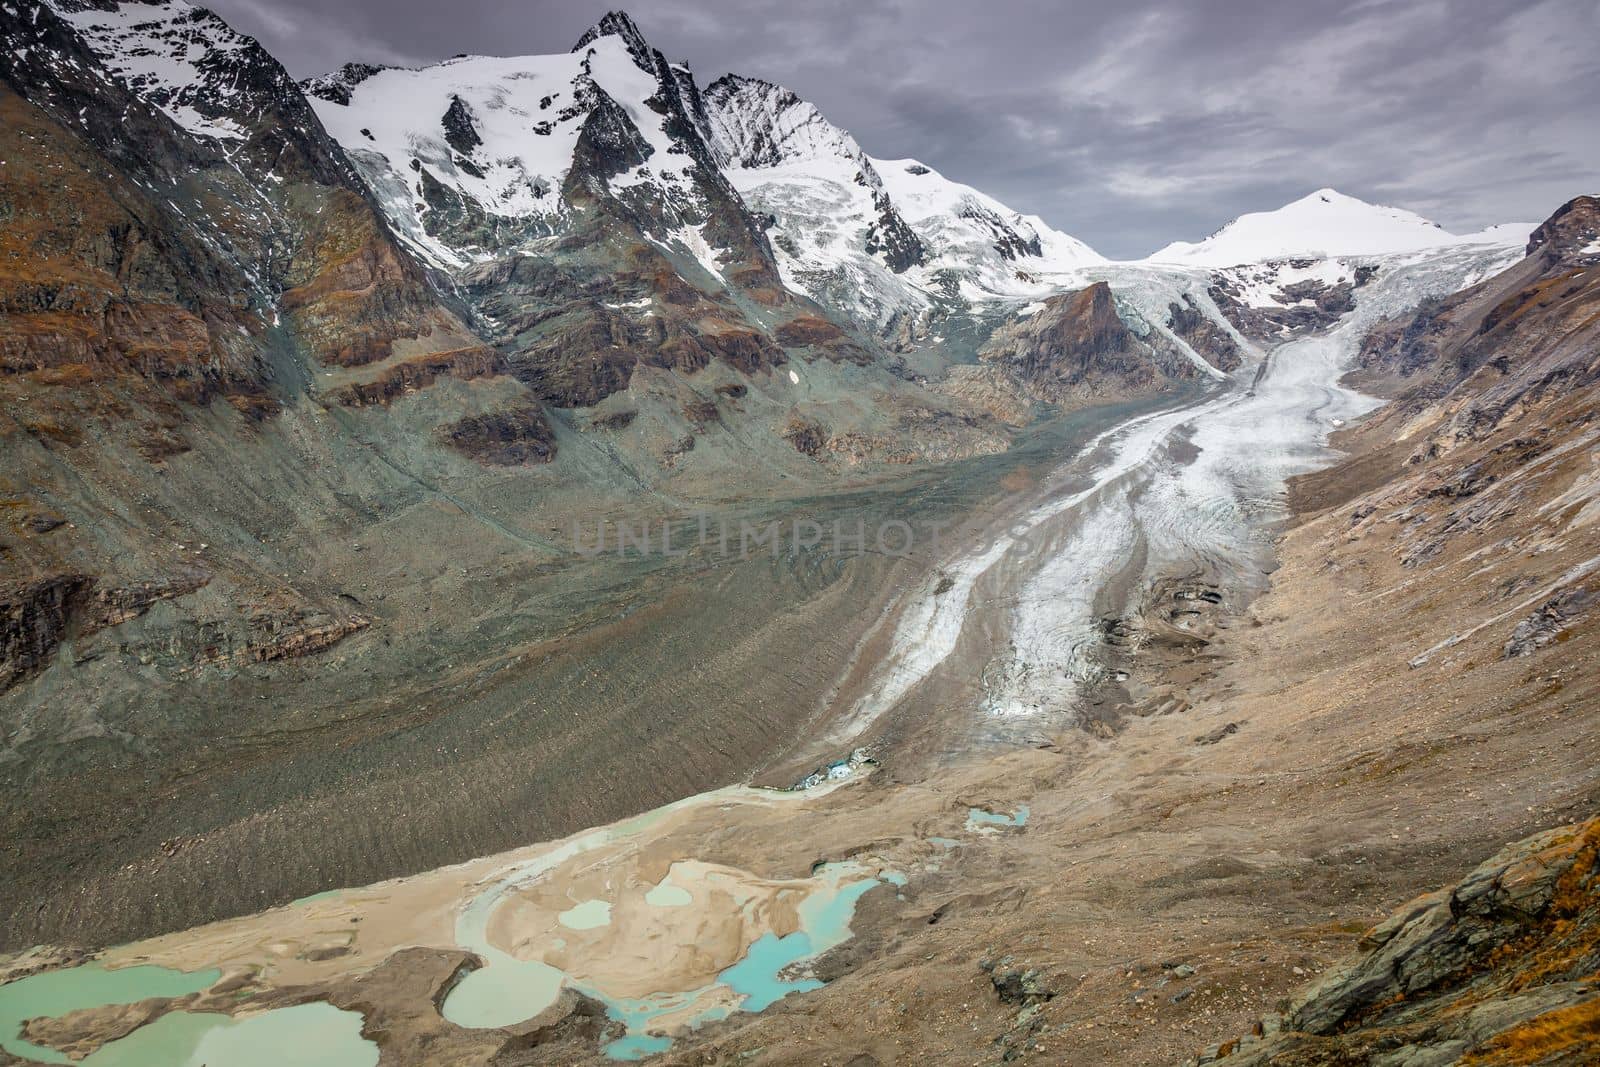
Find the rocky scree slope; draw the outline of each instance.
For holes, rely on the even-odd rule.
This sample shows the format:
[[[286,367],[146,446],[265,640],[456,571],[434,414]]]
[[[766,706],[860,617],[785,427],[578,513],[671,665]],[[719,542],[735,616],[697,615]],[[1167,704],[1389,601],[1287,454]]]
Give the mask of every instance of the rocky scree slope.
[[[1402,565],[1423,575],[1455,559],[1488,553],[1540,556],[1541,566],[1505,579],[1503,616],[1523,616],[1503,655],[1525,655],[1571,632],[1600,600],[1600,544],[1596,543],[1600,409],[1600,201],[1585,195],[1564,206],[1531,235],[1524,260],[1493,278],[1383,324],[1365,340],[1354,377],[1366,388],[1395,395],[1394,401],[1355,432],[1353,442],[1363,447],[1382,444],[1365,463],[1367,479],[1391,471],[1391,480],[1351,504],[1351,530],[1396,529]],[[1532,508],[1539,538],[1496,534]],[[1417,665],[1445,655],[1472,630],[1418,653]],[[1567,488],[1553,497],[1545,490],[1561,483]]]
[[[6,504],[14,520],[0,542],[7,582],[6,676],[14,680],[47,661],[67,628],[83,636],[143,613],[154,602],[203,588],[216,576],[210,567],[170,548],[161,516],[139,504],[167,461],[191,451],[209,434],[252,438],[286,406],[303,402],[317,376],[337,369],[351,384],[326,396],[328,404],[389,393],[440,374],[494,375],[500,364],[397,247],[342,150],[327,138],[282,66],[210,14],[185,5],[21,4],[0,9],[0,30],[10,45],[0,59],[3,155],[0,188],[5,254],[0,257],[0,386],[5,396]],[[359,616],[342,606],[293,598],[236,639],[255,657],[297,654],[361,627]],[[255,603],[263,591],[253,582],[218,593]],[[73,512],[58,505],[75,496],[91,510]]]
[[[153,822],[131,833],[122,813],[140,806],[150,774],[193,775],[255,733],[281,728],[286,705],[312,730],[341,695],[342,656],[365,645],[379,615],[345,566],[367,532],[415,503],[428,465],[472,477],[480,447],[528,461],[549,458],[553,440],[541,409],[399,243],[342,149],[327,136],[293,79],[255,43],[207,12],[184,5],[20,1],[0,8],[0,326],[0,767],[9,908],[36,892],[72,906],[44,888],[66,866],[155,851]],[[255,903],[240,887],[232,908]]]
[[[1309,523],[1294,535],[1347,590],[1350,617],[1387,628],[1395,648],[1373,659],[1368,675],[1392,677],[1390,692],[1410,689],[1457,743],[1477,744],[1495,712],[1521,714],[1530,738],[1548,725],[1578,731],[1592,703],[1600,560],[1600,402],[1596,326],[1600,312],[1600,201],[1586,195],[1564,206],[1533,232],[1523,260],[1479,284],[1381,324],[1363,344],[1354,380],[1396,399],[1339,440],[1354,455],[1335,467],[1299,480],[1293,491]],[[1595,858],[1600,824],[1592,819],[1510,845],[1454,886],[1420,897],[1368,932],[1359,955],[1333,969],[1249,1033],[1204,1051],[1198,1063],[1587,1064],[1600,1044],[1600,889]],[[1561,784],[1584,781],[1591,770],[1580,747],[1561,754],[1545,773]],[[1514,747],[1528,744],[1509,717],[1492,727]],[[1459,783],[1477,804],[1476,784],[1470,776]]]

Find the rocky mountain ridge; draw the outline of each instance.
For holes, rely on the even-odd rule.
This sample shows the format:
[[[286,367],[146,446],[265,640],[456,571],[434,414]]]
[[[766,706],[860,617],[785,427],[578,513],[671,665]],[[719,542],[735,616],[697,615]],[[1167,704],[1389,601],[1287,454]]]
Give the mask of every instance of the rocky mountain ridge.
[[[1423,895],[1369,930],[1361,939],[1362,954],[1341,962],[1288,1005],[1285,1013],[1267,1015],[1251,1032],[1204,1050],[1190,1066],[1222,1062],[1230,1067],[1361,1062],[1581,1065],[1594,1051],[1600,1016],[1592,983],[1600,961],[1600,819],[1583,823],[1560,827],[1507,846],[1456,885]]]

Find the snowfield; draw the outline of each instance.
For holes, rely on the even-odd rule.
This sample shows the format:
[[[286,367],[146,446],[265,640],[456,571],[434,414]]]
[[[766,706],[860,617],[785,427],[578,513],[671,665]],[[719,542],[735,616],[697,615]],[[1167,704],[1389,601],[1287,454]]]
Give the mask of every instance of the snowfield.
[[[1454,245],[1490,245],[1523,244],[1534,225],[1507,224],[1468,235],[1456,235],[1421,216],[1404,209],[1374,205],[1326,187],[1274,211],[1251,213],[1238,217],[1199,243],[1174,242],[1148,257],[1148,262],[1219,268],[1286,258],[1322,258],[1411,252]]]

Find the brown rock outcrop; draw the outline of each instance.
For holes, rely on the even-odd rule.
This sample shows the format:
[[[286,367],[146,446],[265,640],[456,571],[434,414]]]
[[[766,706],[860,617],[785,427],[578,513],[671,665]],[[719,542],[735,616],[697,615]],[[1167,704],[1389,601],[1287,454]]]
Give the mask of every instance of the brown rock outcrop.
[[[1083,403],[1159,392],[1176,380],[1193,378],[1198,371],[1186,357],[1153,340],[1137,337],[1118,315],[1110,285],[1099,281],[1083,290],[1051,297],[1037,314],[997,329],[979,353],[981,359],[1000,365],[1030,395],[1052,404]]]
[[[1242,362],[1238,344],[1228,332],[1200,310],[1186,293],[1184,303],[1169,303],[1169,325],[1173,332],[1187,343],[1205,360],[1222,371],[1238,369]]]
[[[381,374],[371,380],[349,384],[332,392],[331,396],[336,403],[346,406],[382,405],[405,393],[424,388],[442,376],[469,379],[498,375],[506,372],[505,363],[495,351],[482,345],[469,346],[397,360],[384,368]]]
[[[532,403],[503,410],[465,417],[443,430],[446,441],[454,448],[486,464],[508,466],[526,463],[545,463],[553,459],[556,453],[555,437],[541,409]]]
[[[784,347],[813,347],[829,358],[861,363],[869,362],[872,358],[870,353],[851,340],[844,330],[834,323],[815,315],[801,315],[779,326],[774,333],[774,339]]]
[[[1420,897],[1369,931],[1363,940],[1364,953],[1337,966],[1294,1001],[1284,1015],[1266,1018],[1255,1033],[1206,1052],[1196,1063],[1220,1061],[1241,1067],[1381,1062],[1388,1063],[1587,1064],[1600,1041],[1600,887],[1600,818],[1543,833],[1508,846],[1455,886]]]

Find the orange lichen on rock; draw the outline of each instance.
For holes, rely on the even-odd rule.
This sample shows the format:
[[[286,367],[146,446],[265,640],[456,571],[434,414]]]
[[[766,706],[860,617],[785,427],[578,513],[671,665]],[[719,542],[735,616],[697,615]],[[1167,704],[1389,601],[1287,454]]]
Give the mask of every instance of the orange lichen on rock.
[[[425,329],[433,304],[418,270],[400,256],[369,204],[347,189],[324,190],[317,210],[308,214],[310,228],[290,267],[290,280],[293,284],[283,293],[279,304],[290,313],[298,334],[321,362],[345,366],[362,365],[388,357],[397,338],[415,339]]]
[[[1472,1052],[1459,1061],[1463,1067],[1528,1067],[1532,1065],[1560,1063],[1591,1063],[1600,1048],[1600,998],[1554,1010],[1526,1021],[1494,1037],[1481,1048]]]

